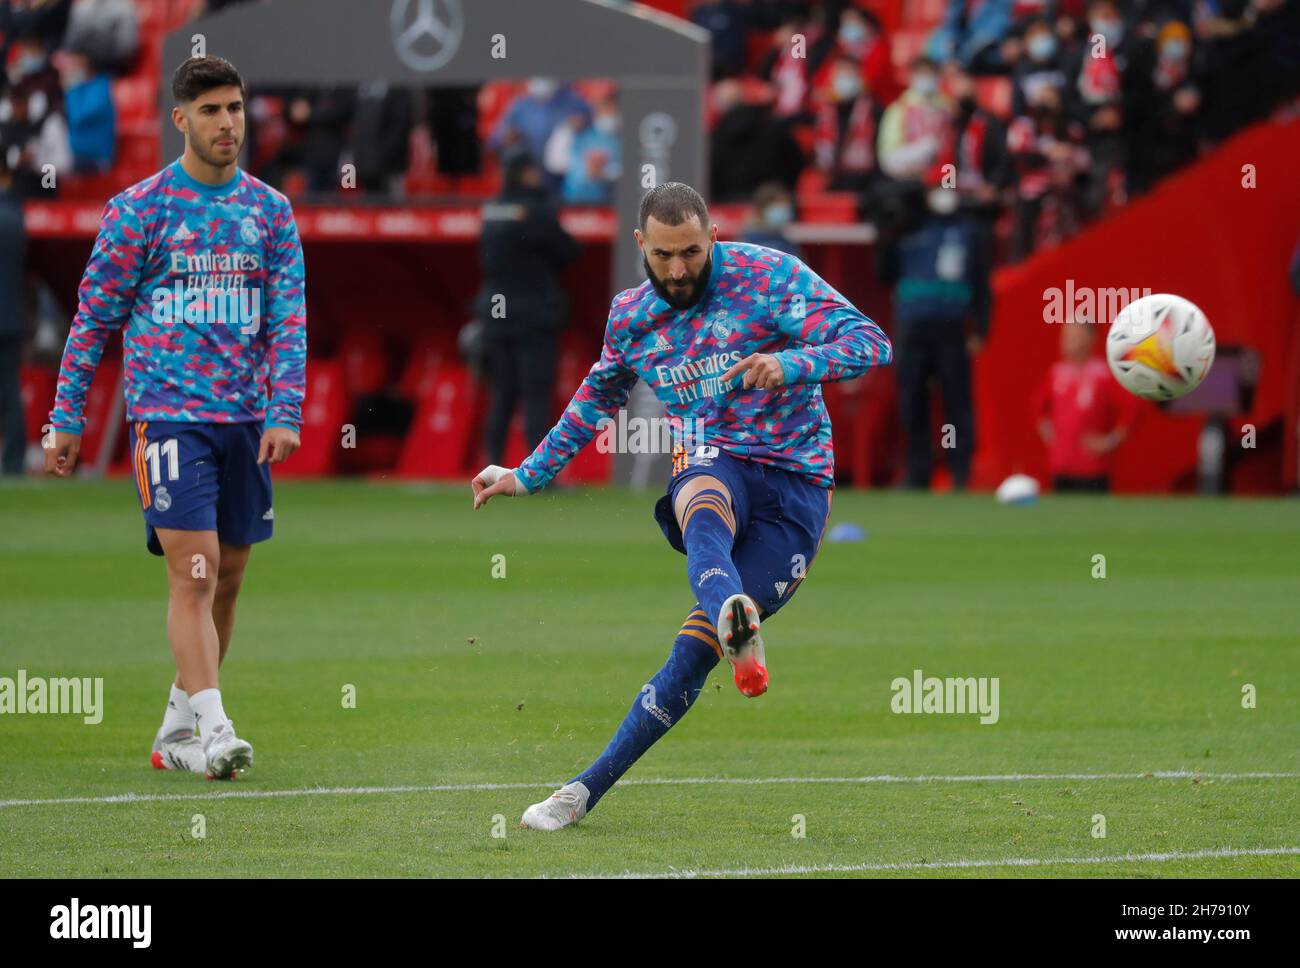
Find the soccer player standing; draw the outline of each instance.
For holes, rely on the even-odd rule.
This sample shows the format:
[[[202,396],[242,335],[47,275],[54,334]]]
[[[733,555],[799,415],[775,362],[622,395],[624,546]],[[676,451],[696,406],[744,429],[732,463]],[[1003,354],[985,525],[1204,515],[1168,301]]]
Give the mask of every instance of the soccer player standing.
[[[68,477],[77,463],[86,393],[111,332],[123,330],[125,390],[134,472],[150,552],[165,557],[169,588],[167,631],[178,672],[152,752],[152,765],[228,778],[252,765],[253,747],[237,736],[223,706],[217,671],[230,646],[236,603],[252,544],[271,538],[273,523],[270,465],[286,460],[298,447],[305,382],[306,333],[303,254],[291,207],[286,197],[239,169],[237,159],[245,137],[244,84],[234,66],[219,57],[190,58],[174,72],[172,121],[185,137],[184,154],[177,161],[109,201],[79,291],[79,307],[65,346],[52,418],[54,439],[44,458],[47,472]]]
[[[596,433],[598,421],[620,410],[638,376],[656,392],[679,436],[667,493],[656,505],[655,516],[671,546],[687,556],[688,579],[698,602],[687,616],[667,662],[641,691],[602,756],[554,794],[524,811],[522,826],[551,831],[579,821],[642,754],[688,711],[718,659],[727,657],[742,695],[759,697],[769,685],[759,619],[773,615],[791,599],[817,552],[829,513],[834,476],[831,431],[819,384],[848,379],[891,361],[891,346],[884,332],[796,257],[758,246],[719,241],[704,202],[690,186],[666,182],[643,196],[636,233],[648,281],[614,298],[600,356],[549,436],[517,469],[488,466],[472,481],[476,509],[496,495],[523,495],[543,488]]]

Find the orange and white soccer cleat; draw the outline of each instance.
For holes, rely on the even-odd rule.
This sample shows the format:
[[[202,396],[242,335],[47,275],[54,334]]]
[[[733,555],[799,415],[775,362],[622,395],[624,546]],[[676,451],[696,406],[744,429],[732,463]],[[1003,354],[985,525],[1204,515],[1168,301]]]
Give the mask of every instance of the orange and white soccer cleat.
[[[202,774],[206,772],[206,758],[201,741],[192,730],[181,729],[164,736],[160,730],[155,739],[151,752],[151,764],[155,769],[188,771]]]
[[[768,690],[768,673],[766,668],[763,642],[760,633],[759,609],[755,602],[744,593],[730,596],[722,605],[716,626],[724,655],[732,665],[737,688],[745,697],[754,698],[762,695]]]

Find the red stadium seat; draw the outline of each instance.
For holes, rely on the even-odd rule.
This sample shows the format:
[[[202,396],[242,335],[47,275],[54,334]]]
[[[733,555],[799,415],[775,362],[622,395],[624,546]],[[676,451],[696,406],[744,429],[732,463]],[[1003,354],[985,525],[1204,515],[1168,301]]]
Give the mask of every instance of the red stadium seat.
[[[455,344],[455,334],[448,328],[420,336],[408,352],[405,365],[398,381],[398,394],[408,400],[415,401],[420,399],[431,384],[440,366],[444,363],[457,363],[457,352]]]
[[[112,96],[119,124],[135,121],[148,121],[156,128],[157,124],[158,110],[157,100],[158,82],[156,77],[138,75],[115,80],[112,84]]]
[[[446,363],[440,367],[426,385],[417,403],[416,412],[398,463],[397,475],[406,478],[459,478],[464,476],[472,454],[477,452],[477,430],[481,389],[466,367],[457,363]]]
[[[320,476],[335,473],[342,439],[342,430],[349,410],[342,365],[339,361],[309,359],[307,365],[307,385],[301,432],[302,446],[287,463],[277,466],[274,473],[278,476]]]
[[[891,53],[896,75],[902,82],[906,83],[907,73],[914,60],[921,55],[931,30],[929,27],[921,29],[903,29],[894,34],[891,40]]]
[[[115,412],[120,420],[125,411],[118,409],[117,404],[121,399],[121,376],[122,366],[120,340],[115,339],[105,351],[86,397],[84,412],[86,424],[83,432],[79,460],[82,464],[89,466],[110,455],[100,453],[110,446],[109,421],[116,423]]]
[[[890,456],[898,452],[899,427],[897,413],[896,388],[892,374],[875,369],[860,377],[847,381],[823,385],[823,395],[832,424],[837,466],[841,473],[847,468],[851,486],[862,487],[886,483],[891,475]]]
[[[851,192],[828,192],[800,198],[799,205],[801,220],[807,222],[831,223],[838,224],[856,222],[858,217],[858,195]]]
[[[388,386],[389,360],[383,339],[373,330],[365,328],[349,328],[343,336],[338,354],[343,366],[344,384],[348,397],[355,398],[381,392]]]
[[[796,195],[802,200],[805,196],[824,193],[828,182],[828,177],[825,171],[813,165],[808,165],[801,171],[796,184]]]
[[[904,0],[900,4],[900,17],[899,26],[907,28],[931,29],[939,24],[942,20],[947,6],[950,0]]]

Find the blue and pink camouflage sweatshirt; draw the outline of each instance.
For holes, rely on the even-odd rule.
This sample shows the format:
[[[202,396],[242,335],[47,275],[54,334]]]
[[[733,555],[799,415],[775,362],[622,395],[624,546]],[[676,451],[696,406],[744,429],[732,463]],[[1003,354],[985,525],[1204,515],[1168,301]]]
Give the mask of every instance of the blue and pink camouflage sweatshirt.
[[[645,381],[663,404],[674,430],[692,427],[694,442],[714,446],[731,455],[795,472],[823,487],[833,487],[834,473],[831,427],[819,384],[849,379],[891,361],[892,347],[883,331],[796,257],[758,245],[717,241],[713,251],[713,267],[704,297],[692,309],[676,310],[659,298],[649,281],[619,294],[613,301],[600,355],[555,427],[516,471],[517,480],[531,493],[545,486],[599,430],[599,422],[624,406],[637,377]],[[785,373],[785,385],[775,390],[743,389],[741,375],[723,385],[721,375],[752,353],[775,354]]]
[[[123,327],[125,391],[128,421],[236,423],[266,419],[267,425],[299,429],[305,388],[306,332],[303,253],[290,204],[284,196],[241,170],[225,185],[209,186],[188,176],[179,161],[112,198],[104,210],[98,235],[79,289],[79,304],[64,351],[51,423],[59,431],[82,433],[86,394],[110,334]]]

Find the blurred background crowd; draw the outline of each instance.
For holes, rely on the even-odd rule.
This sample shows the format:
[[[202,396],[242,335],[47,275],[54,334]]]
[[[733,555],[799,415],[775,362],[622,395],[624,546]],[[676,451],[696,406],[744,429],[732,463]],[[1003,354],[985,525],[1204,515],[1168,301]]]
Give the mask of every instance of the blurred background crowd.
[[[904,211],[908,188],[935,186],[951,170],[962,205],[1003,226],[997,261],[1022,258],[1036,247],[1065,237],[1300,91],[1300,4],[1281,0],[918,0],[904,5],[902,25],[888,35],[868,0],[696,0],[689,17],[712,35],[713,79],[707,106],[711,153],[711,201],[755,203],[756,228],[778,236],[784,222],[801,218],[801,201],[829,192],[854,194],[851,216],[888,225]],[[573,86],[542,77],[466,88],[405,89],[378,82],[355,88],[250,91],[247,168],[294,197],[363,196],[376,200],[494,195],[501,184],[503,150],[520,147],[541,163],[545,184],[562,204],[606,204],[620,171],[618,90],[599,79]],[[157,125],[153,95],[150,52],[140,50],[140,21],[159,6],[126,0],[0,0],[4,73],[0,98],[0,149],[22,196],[80,193],[75,177],[112,172],[132,139],[119,137],[120,113],[146,143],[137,165],[156,144],[141,122]],[[179,2],[192,17],[240,1]],[[48,178],[49,166],[73,183]],[[85,198],[105,187],[92,179]],[[339,176],[351,164],[352,182]]]
[[[954,486],[966,485],[974,443],[970,362],[989,335],[992,272],[1081,232],[1247,126],[1294,106],[1300,93],[1300,0],[687,0],[681,10],[711,38],[712,76],[704,104],[710,163],[709,201],[748,212],[741,239],[800,254],[795,223],[834,223],[870,231],[868,274],[892,293],[891,318],[904,484],[929,486],[932,452],[931,383],[937,383],[960,445],[946,451]],[[481,206],[480,297],[465,309],[480,325],[461,355],[495,375],[483,446],[500,463],[513,411],[525,409],[523,442],[530,447],[555,415],[560,331],[574,314],[561,275],[574,275],[579,248],[559,226],[560,207],[609,205],[622,172],[619,89],[609,78],[570,83],[537,76],[466,87],[410,88],[377,81],[357,86],[250,89],[244,165],[301,205]],[[0,409],[8,420],[6,470],[21,470],[20,427],[15,416],[19,359],[56,362],[71,311],[69,290],[24,269],[24,201],[62,199],[96,205],[159,168],[161,37],[197,16],[252,0],[0,0],[0,303]],[[400,438],[413,419],[415,391],[400,397],[377,386],[356,390],[353,420]],[[1091,481],[1123,438],[1126,416],[1115,410],[1078,433],[1080,461],[1072,476]],[[511,325],[495,324],[483,297],[509,291],[517,294]],[[1079,364],[1093,349],[1063,336],[1061,358]],[[501,202],[526,206],[533,229],[523,234]],[[349,329],[331,349],[375,335]]]

